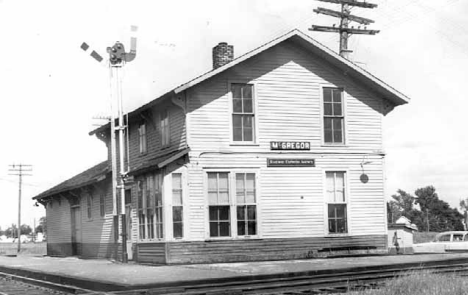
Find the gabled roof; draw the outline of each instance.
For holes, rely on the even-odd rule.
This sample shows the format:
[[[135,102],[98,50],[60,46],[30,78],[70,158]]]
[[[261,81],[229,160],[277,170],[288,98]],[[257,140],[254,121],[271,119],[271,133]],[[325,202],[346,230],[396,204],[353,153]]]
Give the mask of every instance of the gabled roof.
[[[104,161],[81,173],[69,179],[32,198],[38,200],[39,200],[61,193],[92,184],[100,181],[105,179],[106,174],[111,171],[107,161]]]
[[[396,106],[408,103],[410,99],[406,96],[348,59],[342,57],[329,48],[325,46],[299,30],[295,29],[243,55],[224,65],[199,76],[179,86],[129,113],[130,117],[143,111],[150,108],[160,102],[165,98],[169,98],[225,71],[250,58],[255,56],[280,43],[287,40],[291,40],[306,49],[343,71],[348,76],[364,84],[392,103]],[[109,128],[109,123],[94,130],[89,133],[91,135]]]
[[[367,71],[347,59],[342,57],[330,49],[299,30],[295,29],[247,53],[235,59],[229,63],[223,66],[210,71],[174,89],[175,94],[179,93],[200,83],[260,53],[286,40],[291,39],[332,64],[345,71],[348,76],[352,76],[361,81],[382,95],[386,99],[397,105],[408,103],[410,99],[406,96],[382,81]]]

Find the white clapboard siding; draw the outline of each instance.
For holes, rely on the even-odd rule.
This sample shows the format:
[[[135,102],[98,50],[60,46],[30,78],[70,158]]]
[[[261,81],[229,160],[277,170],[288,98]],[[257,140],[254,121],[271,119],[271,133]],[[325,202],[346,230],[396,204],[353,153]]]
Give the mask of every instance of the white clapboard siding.
[[[70,206],[67,200],[61,197],[59,206],[59,200],[55,199],[52,202],[47,204],[46,210],[47,236],[47,242],[52,244],[65,243],[71,243],[71,227],[70,210]]]
[[[189,177],[191,238],[197,240],[206,238],[205,233],[206,211],[204,178],[207,169],[229,170],[239,168],[253,168],[259,171],[259,218],[260,233],[263,238],[304,237],[318,237],[327,235],[326,202],[324,191],[324,171],[329,170],[347,171],[348,214],[349,230],[352,235],[386,234],[383,168],[383,157],[377,153],[382,150],[382,99],[362,85],[350,80],[345,74],[336,70],[306,51],[287,41],[280,44],[196,86],[188,92],[188,128],[190,151]],[[233,145],[231,139],[231,119],[229,93],[229,83],[246,82],[253,83],[255,88],[255,116],[258,134],[254,145]],[[323,86],[344,87],[346,136],[346,145],[331,147],[322,144],[322,111],[321,92]],[[266,167],[267,158],[312,158],[316,159],[316,167]],[[290,151],[276,152],[270,150],[270,141],[306,141],[311,143],[311,151]],[[361,162],[372,162],[363,166],[371,181],[365,184],[359,178],[363,171]]]
[[[202,151],[221,150],[240,151],[246,148],[231,145],[231,119],[229,95],[229,82],[244,81],[254,83],[256,95],[256,121],[258,133],[256,137],[257,146],[249,146],[250,151],[268,151],[270,141],[310,141],[313,149],[328,150],[322,144],[321,86],[344,87],[346,111],[346,148],[334,148],[335,151],[366,151],[382,149],[381,126],[382,115],[381,111],[382,99],[375,96],[372,92],[350,80],[343,73],[333,70],[317,58],[287,42],[285,42],[195,87],[189,93],[190,148],[194,151]]]
[[[258,193],[260,220],[259,218],[260,231],[265,238],[302,237],[312,237],[323,236],[327,230],[325,189],[324,179],[325,171],[347,171],[347,181],[348,219],[351,235],[362,235],[381,234],[385,232],[385,210],[383,186],[382,156],[368,156],[365,161],[373,163],[364,165],[364,171],[369,177],[369,182],[365,184],[360,181],[362,157],[358,155],[310,155],[306,157],[316,159],[316,167],[266,167],[268,155],[259,154],[254,157],[248,155],[211,153],[205,153],[201,157],[192,159],[194,163],[190,170],[190,207],[191,237],[196,240],[205,238],[204,230],[206,215],[205,201],[206,195],[204,183],[205,168],[212,170],[254,169],[259,172]],[[283,155],[280,157],[292,157]]]
[[[185,116],[184,112],[181,108],[170,103],[154,106],[150,111],[151,115],[146,116],[146,121],[141,118],[139,119],[134,119],[130,122],[129,141],[129,147],[130,167],[135,167],[147,162],[148,160],[171,152],[182,148],[186,146],[186,135]],[[163,148],[161,145],[160,130],[160,112],[167,109],[169,118],[170,138],[170,142],[169,146]],[[144,155],[140,153],[139,144],[139,134],[138,130],[139,126],[142,122],[146,122],[147,146],[147,151]]]

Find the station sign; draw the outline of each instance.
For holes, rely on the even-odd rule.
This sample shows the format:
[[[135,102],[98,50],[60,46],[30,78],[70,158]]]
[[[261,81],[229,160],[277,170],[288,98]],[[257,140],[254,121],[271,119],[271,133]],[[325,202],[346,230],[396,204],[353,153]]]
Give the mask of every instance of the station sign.
[[[287,142],[279,141],[271,141],[270,144],[270,149],[273,150],[310,150],[310,142],[295,142],[285,141]]]
[[[292,159],[284,158],[267,158],[267,167],[315,167],[315,159],[303,158],[296,158]]]

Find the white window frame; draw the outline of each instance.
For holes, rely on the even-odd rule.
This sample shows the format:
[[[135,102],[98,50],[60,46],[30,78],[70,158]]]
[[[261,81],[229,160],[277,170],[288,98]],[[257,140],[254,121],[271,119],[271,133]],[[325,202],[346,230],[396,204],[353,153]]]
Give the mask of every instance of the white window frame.
[[[260,169],[256,168],[235,168],[229,169],[223,168],[217,169],[215,168],[203,169],[204,177],[205,213],[205,240],[229,240],[252,239],[256,239],[261,238],[261,205],[260,198],[261,194],[260,181]],[[209,205],[208,186],[208,173],[228,173],[229,202],[230,214],[230,236],[222,237],[210,237]],[[256,235],[246,235],[240,236],[238,235],[237,220],[237,209],[236,186],[236,173],[251,173],[255,174],[256,221]]]
[[[322,170],[323,178],[323,185],[324,215],[323,219],[324,221],[324,236],[348,236],[352,235],[352,228],[350,220],[351,210],[351,206],[350,183],[349,179],[350,177],[350,172],[348,168],[330,167],[331,168],[326,168]],[[345,203],[329,203],[327,196],[327,186],[326,173],[329,172],[344,172],[344,182],[345,188],[344,192],[345,196]],[[328,223],[328,204],[346,204],[346,217],[347,233],[330,233]]]
[[[236,146],[258,146],[258,137],[259,133],[258,122],[258,102],[257,83],[253,81],[239,80],[229,80],[227,84],[228,90],[228,99],[229,121],[229,134],[230,138],[229,139],[230,145]],[[252,95],[253,103],[252,101],[253,113],[253,141],[234,141],[233,122],[233,97],[231,89],[233,84],[241,84],[252,85]]]
[[[171,194],[171,206],[170,210],[171,216],[170,220],[171,226],[171,234],[173,239],[176,240],[182,240],[186,238],[186,228],[188,224],[187,220],[185,218],[185,212],[187,205],[186,207],[185,197],[186,191],[184,183],[185,183],[185,179],[184,175],[181,171],[177,172],[175,171],[170,174],[171,186],[170,190]],[[182,237],[175,237],[174,234],[174,216],[173,211],[175,206],[180,207],[182,207]],[[175,205],[174,202],[173,196],[174,190],[173,183],[174,175],[180,175],[180,179],[181,185],[180,189],[181,194],[181,198],[182,204],[180,205]]]
[[[345,86],[338,86],[330,84],[321,84],[320,87],[320,95],[319,93],[320,101],[320,120],[321,142],[322,146],[331,147],[342,147],[348,145],[348,135],[347,120],[348,116],[347,111],[347,94]],[[324,88],[329,88],[340,89],[342,92],[342,103],[343,129],[342,133],[343,139],[343,143],[329,143],[325,142],[325,131],[324,120],[325,116],[324,105]]]
[[[139,187],[137,187],[137,223],[138,227],[137,236],[139,242],[146,242],[163,241],[167,239],[166,219],[165,217],[166,213],[166,209],[164,197],[164,174],[162,170],[157,171],[159,172],[152,172],[141,175],[137,182],[137,186],[143,179],[145,184],[142,189],[142,205],[140,209],[139,202]],[[140,234],[141,229],[140,218],[140,211],[148,210],[148,205],[146,200],[148,199],[147,193],[152,189],[148,185],[148,178],[152,178],[153,184],[157,181],[157,178],[159,178],[160,184],[160,191],[162,204],[161,205],[161,222],[162,236],[160,237],[157,236],[158,231],[157,227],[158,223],[156,219],[156,211],[158,206],[156,204],[157,199],[155,195],[154,199],[155,205],[154,203],[152,207],[153,211],[153,232],[154,236],[151,238],[149,238],[149,231],[151,227],[148,222],[148,218],[147,213],[144,215],[145,221],[144,225],[145,229],[145,237],[142,238]],[[159,174],[159,177],[157,177],[155,176]]]
[[[170,146],[171,142],[170,129],[170,112],[169,108],[166,108],[161,111],[159,115],[160,129],[160,141],[161,147],[166,147]],[[163,119],[165,114],[166,115],[165,119]]]

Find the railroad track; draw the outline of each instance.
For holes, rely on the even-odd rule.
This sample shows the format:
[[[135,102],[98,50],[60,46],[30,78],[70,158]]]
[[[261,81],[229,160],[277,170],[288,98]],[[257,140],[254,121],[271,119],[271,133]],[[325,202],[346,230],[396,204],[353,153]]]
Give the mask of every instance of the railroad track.
[[[399,265],[378,269],[360,269],[348,272],[316,274],[312,273],[296,274],[286,274],[282,277],[274,276],[266,276],[254,278],[246,278],[235,280],[216,281],[205,283],[186,283],[179,286],[149,287],[136,290],[111,291],[103,292],[88,290],[72,286],[59,284],[18,276],[0,273],[0,295],[10,295],[37,294],[41,295],[54,294],[83,294],[136,295],[154,295],[158,294],[185,295],[219,295],[223,294],[236,295],[244,294],[257,295],[295,295],[345,293],[350,291],[368,288],[378,288],[385,284],[385,281],[399,275],[404,275],[409,272],[426,271],[437,273],[456,273],[461,276],[468,276],[468,263],[455,264],[451,262],[437,262],[430,265],[412,266]],[[6,281],[14,281],[21,282],[26,286],[34,285],[42,287],[42,290],[49,290],[44,293],[40,291],[33,293],[6,293],[1,288],[1,284]]]
[[[259,295],[292,295],[345,293],[350,291],[368,288],[377,288],[383,286],[386,280],[391,279],[398,275],[403,275],[408,272],[413,271],[431,271],[435,273],[456,273],[461,276],[468,276],[468,264],[453,264],[451,265],[438,265],[417,267],[395,268],[380,270],[365,270],[357,272],[349,272],[334,274],[311,275],[243,281],[178,287],[179,288],[157,288],[128,291],[122,291],[112,292],[109,294],[122,295],[138,295],[142,294],[149,295],[163,294],[180,295],[219,295],[223,294],[236,295],[244,294]]]

